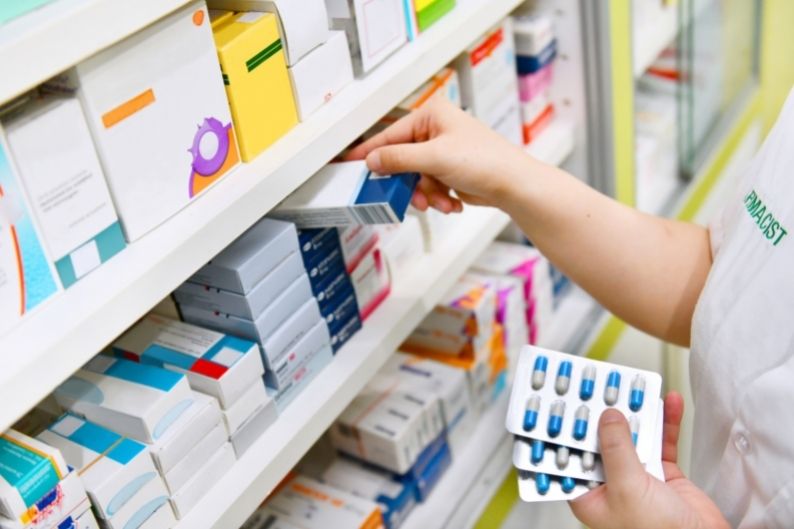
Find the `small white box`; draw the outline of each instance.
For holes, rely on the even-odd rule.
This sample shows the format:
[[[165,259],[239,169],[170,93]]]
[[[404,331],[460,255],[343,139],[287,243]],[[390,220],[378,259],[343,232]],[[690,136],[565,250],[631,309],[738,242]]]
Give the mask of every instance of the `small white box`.
[[[155,468],[147,447],[141,443],[121,436],[101,426],[67,414],[38,436],[39,440],[59,449],[68,463],[80,473],[81,479],[98,515],[107,520],[119,515],[122,509],[150,482],[157,482],[165,494],[165,487]]]
[[[260,407],[256,412],[245,421],[229,439],[234,449],[235,455],[239,458],[253,445],[256,440],[260,438],[267,429],[278,418],[278,410],[274,399],[269,399],[265,405]]]
[[[513,18],[513,26],[515,37],[517,55],[535,56],[540,54],[554,39],[554,30],[551,18],[544,15],[527,15],[523,16],[518,16]]]
[[[312,355],[304,359],[304,362],[298,365],[293,371],[289,384],[280,391],[268,390],[269,394],[273,395],[279,412],[282,412],[306,387],[333,358],[333,352],[330,345],[326,345]]]
[[[49,254],[64,287],[69,287],[86,274],[122,250],[126,244],[93,142],[79,103],[76,98],[44,97],[23,108],[21,113],[4,122],[8,141],[30,204]],[[41,156],[43,147],[48,155]]]
[[[154,515],[165,508],[169,512],[173,520],[173,515],[168,499],[167,490],[158,475],[155,479],[151,479],[144,485],[109,519],[100,519],[99,523],[108,529],[125,529],[136,526],[146,528],[170,529],[174,525],[162,525]]]
[[[353,73],[346,36],[343,31],[332,31],[328,40],[310,52],[298,62],[291,65],[288,70],[300,121],[304,121],[314,112],[330,100],[343,88],[353,81]]]
[[[295,223],[300,228],[319,228],[357,224],[385,224],[401,222],[409,205],[419,177],[418,173],[403,173],[386,176],[378,175],[369,170],[364,161],[329,163],[319,171],[284,200],[271,212],[270,216]]]
[[[224,409],[231,406],[244,392],[250,384],[262,376],[264,369],[256,344],[234,336],[230,336],[178,321],[150,314],[131,328],[113,344],[114,353],[125,358],[133,358],[143,363],[183,373],[192,388],[217,398]]]
[[[61,528],[60,523],[70,518],[74,519],[85,510],[91,507],[81,480],[76,471],[71,471],[50,491],[36,501],[35,507],[27,513],[33,517],[25,524],[18,518],[13,520],[0,514],[0,529],[42,529]]]
[[[273,333],[262,345],[262,351],[264,355],[264,361],[272,371],[280,364],[291,348],[295,346],[318,322],[323,321],[317,301],[312,297],[304,303],[300,308],[277,329]]]
[[[388,296],[391,290],[391,277],[384,258],[379,247],[374,246],[350,273],[350,278],[354,288],[362,321],[365,321]]]
[[[122,41],[80,62],[68,74],[65,83],[77,89],[128,241],[136,240],[177,212],[237,165],[239,157],[209,19],[204,2],[192,2]]]
[[[194,474],[191,480],[171,496],[170,502],[178,520],[183,518],[203,497],[210,488],[212,484],[217,482],[232,466],[235,461],[235,455],[231,444],[227,442],[221,446],[220,450],[215,451],[214,455],[205,459],[206,463],[199,467],[195,467]]]
[[[53,391],[55,398],[61,406],[76,414],[121,434],[143,442],[155,443],[193,402],[193,394],[184,375],[160,368],[102,355],[98,355]]]
[[[209,0],[210,7],[235,11],[261,11],[275,13],[279,21],[279,32],[285,51],[288,65],[292,66],[316,48],[329,39],[328,17],[323,0]]]
[[[407,30],[401,0],[325,0],[332,29],[346,31],[356,76],[363,76],[407,42]]]
[[[409,214],[400,225],[377,226],[380,242],[380,248],[390,268],[390,275],[394,276],[405,270],[409,269],[411,265],[417,262],[424,254],[423,234],[418,218]]]
[[[251,385],[241,398],[230,408],[226,410],[222,410],[223,419],[229,436],[233,436],[246,420],[254,414],[258,409],[267,404],[270,398],[266,393],[264,383],[260,380]]]
[[[90,502],[87,501],[85,505],[86,505],[86,509],[75,519],[74,528],[72,529],[100,529],[97,521],[90,507]]]
[[[291,384],[296,370],[322,348],[330,344],[329,330],[325,321],[321,320],[316,322],[314,326],[292,345],[282,357],[282,360],[266,373],[265,380],[267,388],[281,391]]]
[[[346,269],[349,275],[376,245],[378,244],[379,238],[376,228],[386,226],[399,226],[394,224],[375,226],[356,224],[337,229],[341,251],[344,259]]]
[[[173,495],[190,481],[198,469],[211,458],[228,440],[228,434],[224,422],[220,419],[209,432],[195,439],[182,458],[178,463],[162,476],[168,490]]]
[[[240,529],[304,529],[297,525],[290,521],[287,517],[272,510],[265,506],[258,509],[247,519]]]
[[[191,453],[195,444],[207,437],[215,425],[221,422],[221,413],[216,399],[194,391],[194,402],[168,429],[164,435],[155,443],[149,446],[154,461],[160,473],[165,477],[173,469],[182,463],[185,458]]]

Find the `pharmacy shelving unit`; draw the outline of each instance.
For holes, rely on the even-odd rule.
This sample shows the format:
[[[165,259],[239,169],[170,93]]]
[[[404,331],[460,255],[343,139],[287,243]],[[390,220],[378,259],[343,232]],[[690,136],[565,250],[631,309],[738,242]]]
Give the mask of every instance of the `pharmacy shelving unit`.
[[[369,75],[345,88],[335,99],[291,131],[251,163],[242,165],[208,192],[107,263],[27,317],[19,325],[0,338],[0,430],[5,429],[96,353],[106,346],[169,293],[342,150],[372,124],[513,9],[520,0],[461,0],[453,11],[409,45],[405,46]],[[0,104],[170,12],[186,2],[174,0],[61,0],[0,28],[0,63],[8,71],[18,72],[18,81],[3,75],[0,81]]]

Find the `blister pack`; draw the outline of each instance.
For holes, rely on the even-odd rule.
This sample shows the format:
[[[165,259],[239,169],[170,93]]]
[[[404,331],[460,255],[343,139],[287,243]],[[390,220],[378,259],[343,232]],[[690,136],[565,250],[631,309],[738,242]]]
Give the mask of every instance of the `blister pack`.
[[[600,485],[600,482],[577,479],[567,476],[558,476],[521,470],[518,474],[518,484],[519,496],[524,502],[571,500],[581,496]]]
[[[524,346],[520,355],[506,420],[506,427],[512,434],[590,452],[598,453],[597,423],[602,412],[611,407],[621,411],[628,419],[640,460],[646,464],[652,459],[661,391],[661,376],[656,373],[584,358],[532,346]]]

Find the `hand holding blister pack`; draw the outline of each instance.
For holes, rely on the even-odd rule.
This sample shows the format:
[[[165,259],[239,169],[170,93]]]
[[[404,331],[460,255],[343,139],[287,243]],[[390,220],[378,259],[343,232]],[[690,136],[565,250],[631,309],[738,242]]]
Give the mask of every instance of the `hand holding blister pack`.
[[[598,423],[601,415],[607,408],[615,408],[626,416],[639,459],[650,473],[659,479],[663,479],[661,460],[663,417],[663,402],[661,398],[661,376],[656,373],[588,359],[531,346],[524,346],[520,355],[506,421],[507,430],[515,436],[513,463],[519,470],[519,494],[524,501],[570,500],[605,481],[598,443]]]

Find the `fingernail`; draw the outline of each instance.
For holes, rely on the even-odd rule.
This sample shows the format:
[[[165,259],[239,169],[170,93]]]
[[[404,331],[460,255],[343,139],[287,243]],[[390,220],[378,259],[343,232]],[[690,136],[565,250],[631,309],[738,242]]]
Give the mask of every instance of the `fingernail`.
[[[366,161],[368,168],[372,171],[376,172],[380,172],[382,167],[381,162],[381,157],[379,151],[375,150],[367,156]]]
[[[620,422],[625,420],[622,414],[618,411],[614,409],[606,409],[602,414],[600,420],[604,424],[608,424]]]

